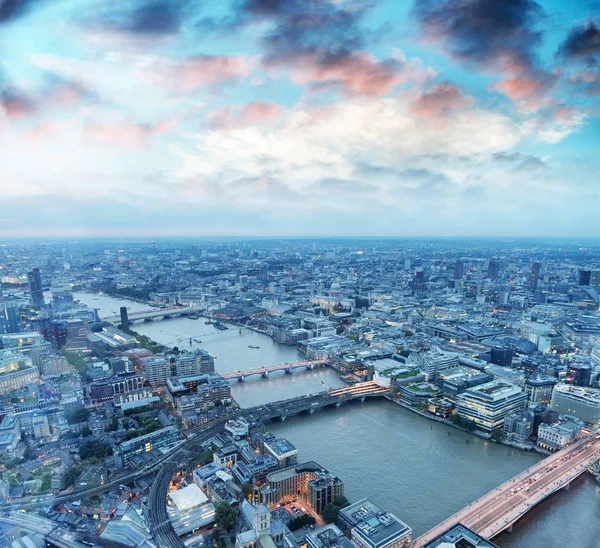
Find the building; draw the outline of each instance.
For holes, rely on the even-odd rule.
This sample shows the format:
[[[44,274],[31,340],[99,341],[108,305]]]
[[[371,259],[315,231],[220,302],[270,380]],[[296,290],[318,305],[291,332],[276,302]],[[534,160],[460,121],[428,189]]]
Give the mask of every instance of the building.
[[[411,542],[412,530],[409,526],[405,524],[394,515],[385,511],[366,498],[365,498],[340,510],[338,517],[338,525],[347,537],[359,548],[397,548],[409,546]]]
[[[531,292],[535,292],[538,288],[539,280],[541,269],[541,263],[535,261],[532,265],[530,277],[530,281],[529,288]]]
[[[284,438],[278,438],[274,437],[264,441],[263,447],[265,452],[273,456],[277,460],[279,469],[291,467],[297,464],[297,450],[294,445]]]
[[[533,411],[526,409],[522,409],[522,410],[506,416],[504,420],[504,434],[507,438],[521,443],[527,440],[532,433],[535,417]]]
[[[238,534],[236,536],[235,548],[272,548],[292,545],[285,541],[285,528],[282,520],[276,520],[272,518],[268,508],[263,504],[254,505],[245,500],[240,505]]]
[[[17,352],[10,350],[0,350],[0,395],[8,394],[28,386],[40,383],[39,370],[32,365],[31,359]]]
[[[497,548],[497,546],[486,539],[460,523],[458,523],[435,538],[424,545],[423,548]]]
[[[19,333],[21,330],[21,324],[18,304],[16,300],[8,298],[3,298],[0,293],[0,335]]]
[[[31,299],[31,304],[35,309],[39,309],[43,307],[45,303],[44,298],[41,276],[39,268],[34,268],[28,273],[28,277]]]
[[[446,369],[438,373],[438,382],[441,386],[443,396],[451,401],[456,402],[457,396],[469,388],[492,381],[493,377],[491,374],[466,366],[462,365]]]
[[[510,367],[505,367],[497,365],[493,365],[486,367],[485,372],[491,375],[495,380],[499,380],[508,382],[512,384],[520,386],[524,386],[525,382],[525,376],[524,372]]]
[[[435,382],[440,371],[459,365],[458,356],[456,353],[446,352],[437,347],[433,347],[430,351],[418,353],[411,353],[406,364],[418,367],[425,375],[427,381]]]
[[[547,375],[542,375],[541,374],[528,378],[525,383],[525,390],[527,397],[528,405],[537,404],[541,404],[549,406],[551,402],[552,393],[555,385],[558,383],[558,379]]]
[[[120,468],[126,466],[133,457],[141,453],[148,452],[154,449],[169,446],[177,442],[179,438],[179,433],[176,427],[170,426],[141,436],[120,443],[113,451],[116,466]]]
[[[494,279],[498,278],[499,274],[500,265],[499,261],[495,259],[491,259],[488,264],[487,278]]]
[[[559,415],[558,421],[552,424],[547,424],[543,423],[539,425],[538,431],[537,446],[551,452],[556,452],[575,440],[582,431],[584,427],[584,422],[576,417],[565,415]]]
[[[513,349],[510,347],[494,347],[491,351],[491,363],[494,364],[505,367],[509,367],[512,365],[513,353]]]
[[[215,508],[206,495],[195,483],[193,483],[183,488],[175,491],[171,491],[168,495],[168,500],[167,511],[172,525],[176,533],[180,536],[210,524],[214,522],[215,516]]]
[[[85,319],[68,319],[62,321],[66,334],[64,346],[64,351],[81,353],[88,350],[88,342],[87,338],[89,330],[88,323]]]
[[[61,286],[54,286],[51,288],[52,298],[52,307],[54,311],[59,313],[68,311],[73,308],[73,291],[71,285],[63,285]]]
[[[143,388],[146,381],[145,376],[141,373],[132,372],[111,377],[105,380],[90,383],[89,393],[90,399],[96,402],[111,400],[116,396],[140,391]]]
[[[564,383],[560,383],[556,385],[552,394],[551,404],[551,408],[560,414],[572,415],[582,420],[587,423],[596,424],[600,419],[600,391],[596,389],[572,386]]]
[[[187,377],[215,372],[214,371],[214,357],[204,350],[198,349],[193,352],[176,355],[168,354],[157,356],[153,356],[144,360],[146,375],[149,381],[152,386],[164,385],[169,377]]]
[[[306,536],[305,540],[308,548],[355,548],[355,545],[350,542],[344,535],[340,529],[334,524],[328,524],[328,525],[310,532]]]
[[[464,266],[463,262],[461,261],[456,261],[454,267],[454,280],[461,280],[463,276]]]
[[[326,479],[331,481],[332,496],[335,498],[344,494],[344,484],[342,480],[332,475],[320,465],[314,461],[310,461],[289,468],[269,473],[266,477],[265,484],[262,485],[259,491],[259,497],[264,504],[273,505],[282,501],[294,499],[300,493],[308,500],[311,505],[318,504],[316,496],[319,496],[319,486],[313,484],[314,489],[312,490],[313,500],[309,500],[309,489],[308,485],[311,480]]]
[[[334,475],[322,473],[317,478],[311,479],[307,482],[307,499],[310,505],[317,514],[321,515],[326,504],[331,503],[344,494],[344,483]]]
[[[580,270],[579,273],[579,281],[578,285],[581,286],[587,286],[591,285],[591,283],[592,271],[588,270]]]
[[[591,365],[577,362],[573,362],[568,365],[567,372],[567,381],[576,386],[589,387],[591,383],[592,369]]]
[[[495,380],[467,390],[457,398],[457,412],[460,417],[475,422],[477,428],[486,432],[491,432],[504,424],[504,418],[508,415],[525,407],[527,397],[521,388],[505,382]]]

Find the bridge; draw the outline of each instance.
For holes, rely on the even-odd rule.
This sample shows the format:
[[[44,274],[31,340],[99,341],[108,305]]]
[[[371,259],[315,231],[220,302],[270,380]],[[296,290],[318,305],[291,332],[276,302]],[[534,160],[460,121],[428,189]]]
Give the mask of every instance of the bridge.
[[[594,433],[578,441],[537,463],[461,510],[420,537],[413,541],[410,548],[420,548],[457,523],[461,523],[489,540],[505,530],[511,532],[515,523],[536,505],[555,492],[561,489],[568,489],[571,482],[585,471],[600,458],[600,441],[595,438]]]
[[[167,308],[140,310],[128,311],[128,318],[129,322],[140,320],[152,320],[160,318],[165,318],[177,316],[184,316],[196,313],[201,313],[205,311],[205,308],[195,307],[171,307]],[[109,323],[118,323],[122,320],[120,314],[116,315],[106,316],[99,318],[103,321]]]
[[[236,379],[240,382],[244,382],[247,377],[255,375],[260,375],[264,378],[268,378],[269,374],[278,371],[284,371],[289,374],[293,373],[294,370],[299,369],[313,370],[319,367],[324,367],[328,364],[324,361],[320,360],[316,361],[308,361],[289,364],[289,363],[282,364],[253,369],[252,370],[238,371],[221,375],[226,380]]]

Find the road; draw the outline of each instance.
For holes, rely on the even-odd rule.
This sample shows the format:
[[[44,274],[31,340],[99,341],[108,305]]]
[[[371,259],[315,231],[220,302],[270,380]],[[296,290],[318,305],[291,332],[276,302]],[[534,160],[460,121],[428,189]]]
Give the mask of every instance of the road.
[[[515,477],[482,497],[413,541],[412,548],[419,548],[452,526],[460,522],[486,538],[491,538],[503,530],[508,528],[531,508],[557,490],[562,488],[587,469],[589,465],[600,457],[600,441],[594,440],[593,436],[588,436],[534,465]]]

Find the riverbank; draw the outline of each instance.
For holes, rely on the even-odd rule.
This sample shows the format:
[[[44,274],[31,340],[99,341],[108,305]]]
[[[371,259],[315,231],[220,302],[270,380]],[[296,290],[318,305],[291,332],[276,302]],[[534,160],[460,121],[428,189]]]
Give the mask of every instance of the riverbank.
[[[490,435],[477,430],[473,431],[456,424],[451,420],[421,411],[405,403],[393,398],[390,396],[384,396],[388,400],[427,419],[444,424],[458,430],[493,443],[497,443],[509,447],[525,452],[536,453],[544,457],[544,458],[552,454],[534,446],[530,447],[526,447],[507,440],[493,440]]]

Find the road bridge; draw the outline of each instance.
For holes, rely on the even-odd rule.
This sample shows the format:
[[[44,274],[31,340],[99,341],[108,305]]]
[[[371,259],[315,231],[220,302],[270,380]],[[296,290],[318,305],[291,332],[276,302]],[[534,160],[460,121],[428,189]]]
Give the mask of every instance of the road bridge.
[[[177,316],[184,316],[196,313],[197,314],[205,311],[205,309],[200,307],[170,307],[166,308],[128,311],[128,318],[129,322],[140,320],[152,320],[160,318],[165,318]],[[121,315],[116,315],[105,316],[100,318],[103,322],[119,324],[121,320]]]
[[[278,371],[284,371],[289,374],[293,373],[294,370],[301,369],[312,370],[320,367],[324,367],[328,364],[322,360],[315,361],[309,361],[294,363],[288,363],[270,366],[260,367],[254,369],[223,374],[222,377],[229,380],[236,379],[240,382],[245,381],[247,377],[258,375],[262,376],[264,378],[268,378],[269,374]]]
[[[553,493],[561,489],[568,489],[571,482],[585,471],[600,458],[600,441],[593,433],[539,462],[461,510],[420,537],[413,541],[411,548],[420,548],[449,528],[458,523],[462,523],[484,537],[490,539],[505,530],[512,531],[514,524],[530,510]]]

